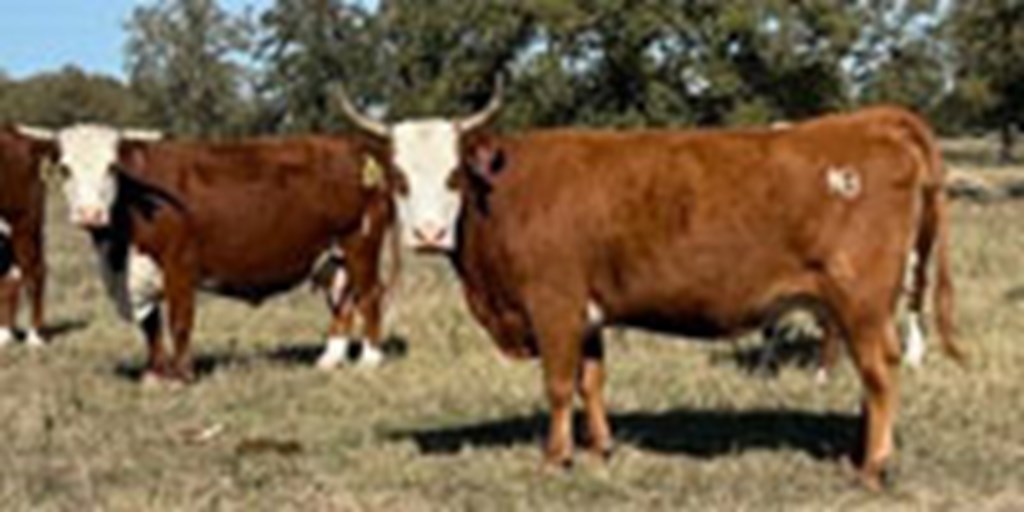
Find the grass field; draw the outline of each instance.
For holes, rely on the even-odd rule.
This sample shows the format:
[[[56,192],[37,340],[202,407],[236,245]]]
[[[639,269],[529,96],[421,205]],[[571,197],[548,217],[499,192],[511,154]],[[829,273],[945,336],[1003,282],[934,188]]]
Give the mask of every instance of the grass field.
[[[576,469],[565,474],[541,472],[539,462],[546,413],[536,364],[506,362],[466,311],[455,277],[444,262],[412,258],[389,316],[388,330],[408,343],[407,354],[374,371],[347,369],[325,374],[310,367],[327,321],[321,298],[301,289],[255,309],[214,298],[202,299],[194,346],[203,372],[199,383],[180,390],[146,390],[132,378],[143,358],[143,346],[132,328],[118,321],[101,289],[86,238],[68,226],[57,194],[51,194],[49,321],[58,332],[51,347],[38,352],[16,345],[0,352],[0,510],[653,510],[1024,509],[1024,202],[958,203],[954,210],[954,250],[960,336],[974,359],[966,372],[932,351],[923,369],[904,371],[891,490],[875,495],[858,488],[840,460],[852,448],[861,388],[846,360],[828,385],[815,386],[810,369],[786,363],[775,377],[752,375],[747,364],[761,343],[757,337],[715,344],[686,342],[634,332],[610,333],[608,399],[619,448],[607,467],[580,455]],[[976,170],[998,178],[1022,172]]]

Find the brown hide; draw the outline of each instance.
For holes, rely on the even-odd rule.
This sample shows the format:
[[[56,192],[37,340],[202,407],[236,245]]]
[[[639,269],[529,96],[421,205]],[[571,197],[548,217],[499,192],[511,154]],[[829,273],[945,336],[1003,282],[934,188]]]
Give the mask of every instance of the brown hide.
[[[191,142],[123,143],[121,150],[120,189],[116,209],[122,208],[130,222],[120,221],[137,250],[154,257],[163,272],[170,317],[170,329],[176,345],[185,347],[173,363],[172,373],[188,377],[187,347],[196,287],[256,303],[305,281],[322,255],[335,245],[345,250],[346,266],[352,275],[354,299],[376,310],[382,293],[377,273],[383,239],[394,215],[387,182],[367,185],[362,174],[368,158],[385,163],[385,148],[364,139],[309,136],[216,143]],[[150,370],[162,373],[162,355],[151,353]],[[340,312],[335,324],[345,322]],[[368,333],[374,343],[379,333]],[[371,319],[373,330],[380,319]]]
[[[570,130],[539,131],[501,137],[477,136],[464,140],[466,163],[459,181],[464,198],[455,263],[462,278],[471,310],[508,354],[541,356],[552,414],[547,456],[551,462],[563,462],[571,452],[571,426],[568,414],[574,388],[583,396],[594,446],[603,450],[609,441],[601,396],[600,338],[587,323],[588,310],[599,310],[603,325],[631,326],[693,336],[730,336],[758,326],[780,306],[796,301],[817,304],[830,314],[829,324],[848,342],[869,393],[867,405],[872,421],[866,437],[864,476],[875,484],[882,462],[891,451],[891,422],[895,406],[894,364],[899,351],[893,318],[909,252],[938,244],[940,284],[940,327],[948,343],[950,296],[941,167],[929,129],[911,113],[889,107],[849,114],[830,116],[778,130],[613,132]]]
[[[31,326],[36,333],[40,332],[44,322],[45,260],[43,251],[45,206],[45,190],[40,167],[43,160],[55,155],[53,144],[31,141],[22,137],[10,128],[0,128],[0,217],[11,226],[10,247],[14,265],[19,269],[21,276],[16,279],[4,279],[0,275],[0,327],[13,327],[22,286],[25,286],[32,309]]]

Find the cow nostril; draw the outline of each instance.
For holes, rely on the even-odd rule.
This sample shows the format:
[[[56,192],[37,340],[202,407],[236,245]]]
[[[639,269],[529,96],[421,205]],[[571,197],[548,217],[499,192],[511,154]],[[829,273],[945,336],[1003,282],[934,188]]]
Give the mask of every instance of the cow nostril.
[[[429,244],[438,244],[443,240],[447,233],[447,228],[442,227],[429,226],[425,228],[418,227],[413,229],[413,234],[417,241]]]

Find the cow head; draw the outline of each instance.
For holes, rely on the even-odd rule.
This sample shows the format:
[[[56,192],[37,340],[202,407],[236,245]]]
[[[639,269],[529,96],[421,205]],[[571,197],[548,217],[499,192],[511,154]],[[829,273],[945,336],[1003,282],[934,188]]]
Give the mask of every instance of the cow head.
[[[58,165],[65,180],[64,191],[69,208],[71,222],[81,227],[100,228],[107,226],[110,220],[110,212],[117,193],[115,170],[123,144],[140,143],[158,140],[163,136],[158,132],[143,130],[128,130],[90,124],[82,124],[55,131],[29,127],[18,127],[20,133],[31,138],[55,141],[60,158]]]
[[[360,128],[376,136],[390,141],[392,152],[391,162],[402,183],[399,188],[404,191],[397,199],[403,227],[402,237],[405,244],[419,250],[448,251],[455,247],[455,226],[463,197],[457,185],[463,162],[462,156],[463,138],[468,134],[486,125],[501,108],[501,82],[499,81],[492,99],[482,111],[468,117],[457,119],[434,118],[402,121],[389,126],[358,112],[342,89],[336,89],[338,101],[345,114]]]

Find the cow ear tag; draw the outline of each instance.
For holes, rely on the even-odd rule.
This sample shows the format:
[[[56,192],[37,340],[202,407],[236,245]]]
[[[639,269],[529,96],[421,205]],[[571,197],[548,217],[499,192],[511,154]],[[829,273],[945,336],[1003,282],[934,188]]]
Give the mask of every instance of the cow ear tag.
[[[376,159],[371,156],[367,156],[362,171],[362,183],[365,188],[377,188],[382,186],[384,182],[384,169]]]

